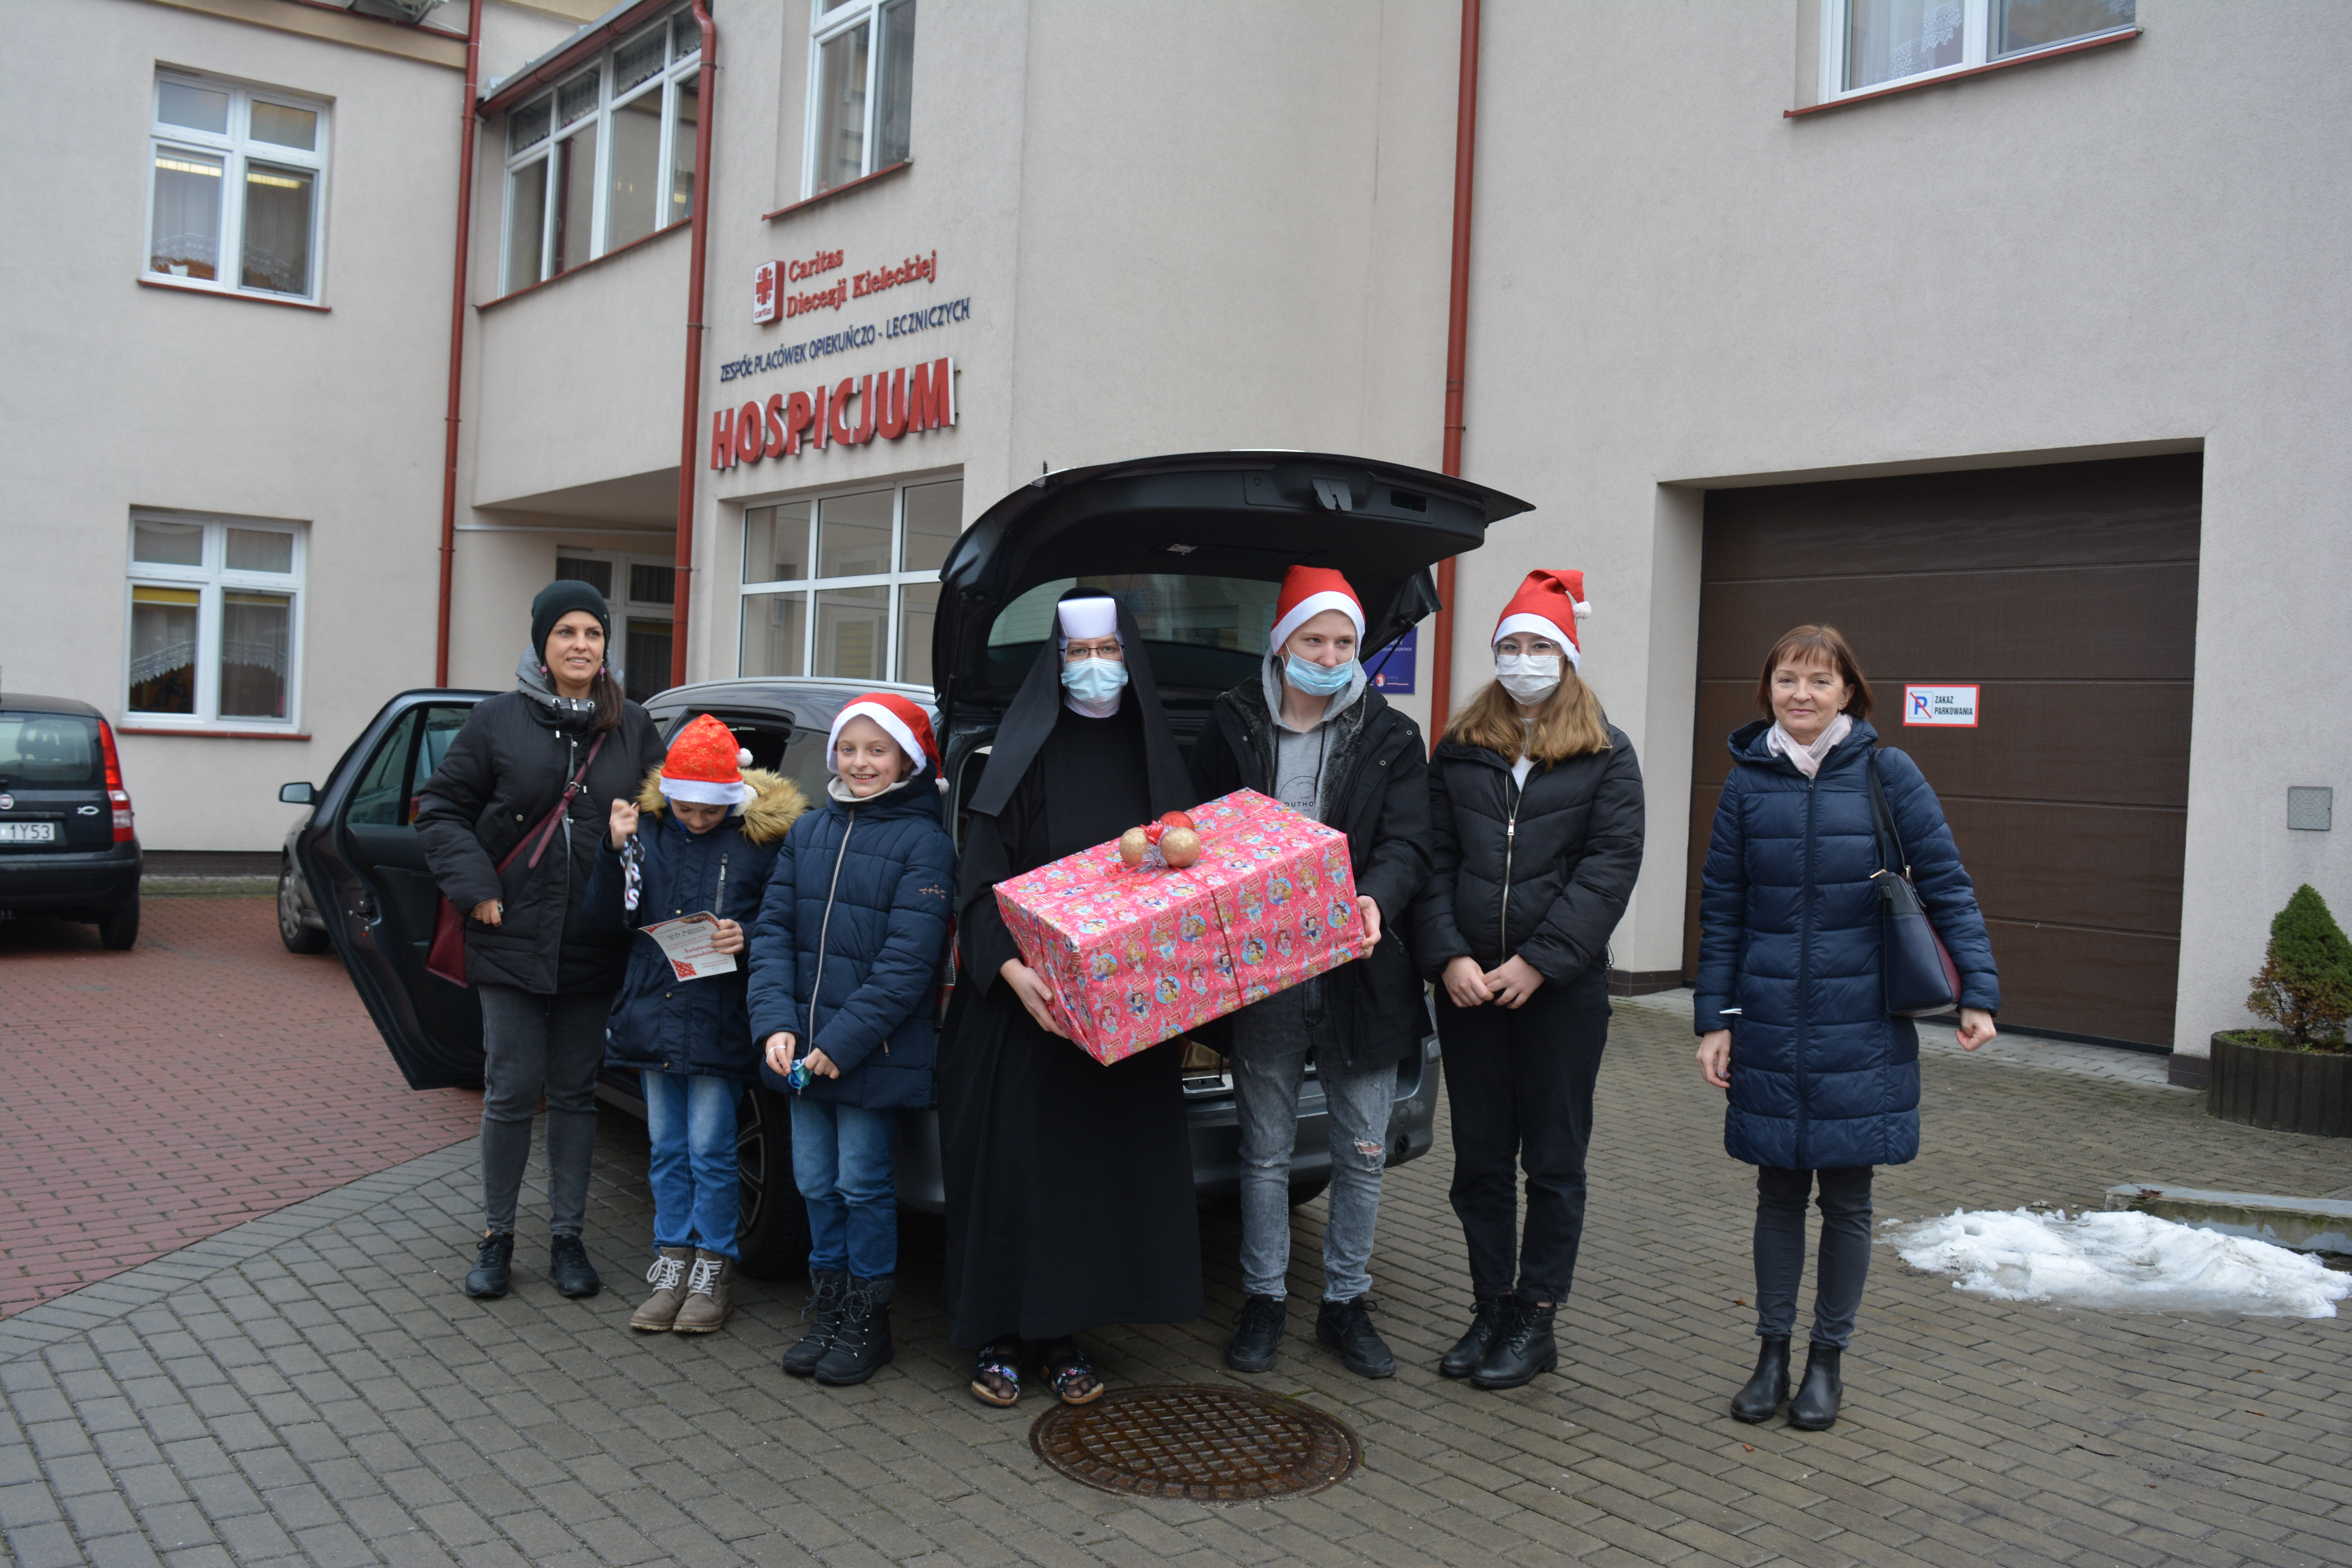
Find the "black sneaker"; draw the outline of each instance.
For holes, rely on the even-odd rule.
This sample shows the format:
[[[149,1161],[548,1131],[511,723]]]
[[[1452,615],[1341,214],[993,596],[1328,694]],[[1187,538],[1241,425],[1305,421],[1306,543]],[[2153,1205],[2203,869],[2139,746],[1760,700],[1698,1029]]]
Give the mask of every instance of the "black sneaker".
[[[1263,1373],[1273,1368],[1286,1325],[1286,1299],[1279,1296],[1248,1294],[1236,1316],[1234,1332],[1225,1355],[1226,1364],[1234,1370],[1251,1373]]]
[[[1370,1322],[1368,1296],[1342,1301],[1324,1300],[1318,1315],[1317,1336],[1319,1342],[1338,1352],[1349,1370],[1367,1378],[1381,1379],[1394,1374],[1394,1356]]]
[[[785,1352],[781,1365],[786,1373],[801,1377],[811,1376],[828,1350],[841,1324],[849,1276],[844,1269],[812,1269],[811,1274],[812,1289],[804,1312],[810,1326],[801,1339]]]
[[[839,1323],[830,1345],[813,1370],[816,1383],[830,1386],[849,1386],[861,1384],[895,1356],[890,1314],[895,1294],[895,1276],[883,1276],[863,1279],[852,1276],[842,1305]]]
[[[601,1290],[601,1280],[589,1260],[580,1237],[573,1236],[558,1236],[553,1238],[551,1256],[550,1275],[561,1295],[576,1299],[593,1297]]]
[[[477,1263],[465,1278],[464,1288],[467,1296],[480,1300],[502,1299],[510,1289],[511,1260],[515,1239],[512,1232],[487,1235],[480,1239]]]

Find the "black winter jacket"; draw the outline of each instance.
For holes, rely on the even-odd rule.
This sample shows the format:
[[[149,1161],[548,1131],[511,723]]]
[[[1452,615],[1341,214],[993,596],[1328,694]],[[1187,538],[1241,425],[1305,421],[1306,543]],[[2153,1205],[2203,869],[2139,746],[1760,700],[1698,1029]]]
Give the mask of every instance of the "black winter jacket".
[[[1430,773],[1435,875],[1414,919],[1414,949],[1423,973],[1434,977],[1455,957],[1468,955],[1490,971],[1516,952],[1550,984],[1569,983],[1605,959],[1608,939],[1625,910],[1641,863],[1644,839],[1644,798],[1638,760],[1625,733],[1609,725],[1609,750],[1532,768],[1523,787],[1514,781],[1511,762],[1488,748],[1442,742]]]
[[[608,738],[534,870],[521,856],[501,875],[497,865],[552,808],[595,740],[593,732],[563,720],[540,698],[518,689],[477,704],[439,766],[420,790],[416,828],[428,866],[442,892],[464,914],[467,973],[473,984],[507,984],[538,994],[611,991],[620,980],[629,934],[587,915],[586,894],[613,800],[633,796],[647,769],[659,763],[664,752],[652,719],[632,701]],[[492,898],[503,900],[502,923],[495,928],[472,921],[471,909]]]
[[[855,805],[830,799],[798,821],[779,849],[751,942],[751,1004],[753,1037],[762,1042],[778,1030],[794,1034],[802,1054],[821,1047],[841,1070],[839,1079],[814,1077],[801,1094],[870,1109],[920,1109],[932,1103],[936,992],[945,958],[956,877],[956,853],[942,820],[941,797],[929,772],[898,789]],[[788,1081],[764,1065],[759,1070],[771,1089],[792,1093]]]
[[[1407,917],[1430,876],[1428,770],[1419,727],[1376,691],[1367,690],[1335,719],[1320,816],[1327,825],[1346,833],[1357,891],[1374,900],[1382,913],[1382,939],[1369,957],[1342,966],[1322,980],[1326,1009],[1319,1022],[1310,1009],[1307,1026],[1318,1055],[1354,1073],[1392,1064],[1418,1048],[1429,1025],[1420,979],[1407,949]],[[1222,694],[1192,756],[1192,780],[1204,801],[1246,786],[1270,795],[1275,792],[1276,736],[1263,681],[1252,681]]]
[[[772,772],[747,769],[742,776],[755,792],[753,800],[705,833],[692,833],[667,808],[656,771],[647,775],[637,800],[641,812],[636,839],[641,853],[639,908],[626,910],[624,857],[604,835],[587,899],[594,918],[631,931],[698,910],[739,922],[749,938],[781,842],[807,803],[794,784]],[[747,1082],[756,1075],[759,1053],[751,1037],[746,990],[750,953],[739,954],[735,972],[680,982],[655,940],[632,941],[624,978],[607,1021],[607,1063],[618,1068],[652,1068]]]

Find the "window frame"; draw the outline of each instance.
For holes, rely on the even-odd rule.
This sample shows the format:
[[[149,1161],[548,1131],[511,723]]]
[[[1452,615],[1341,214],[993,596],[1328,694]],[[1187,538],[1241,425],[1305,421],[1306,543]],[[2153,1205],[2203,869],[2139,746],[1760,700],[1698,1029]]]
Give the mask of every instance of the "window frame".
[[[681,8],[667,15],[600,52],[593,60],[509,109],[500,120],[503,180],[496,298],[503,298],[569,273],[618,248],[609,245],[612,125],[615,111],[625,110],[650,93],[660,95],[660,126],[656,153],[658,210],[666,214],[673,203],[672,175],[676,166],[679,99],[683,84],[698,76],[700,64],[700,34],[688,10]],[[552,174],[558,146],[593,127],[595,136],[588,254],[561,271],[554,270],[553,239],[558,205]],[[521,176],[535,169],[541,184],[538,277],[513,279],[515,194]],[[663,66],[648,77],[614,95],[614,59],[658,32],[667,35]],[[592,70],[596,78],[596,104],[589,111],[569,124],[560,122],[557,103],[563,89]],[[536,109],[545,110],[549,129],[520,151],[511,146],[514,116]],[[623,246],[646,241],[691,220],[691,198],[684,214],[656,223],[653,229]]]
[[[2074,50],[2089,44],[2135,34],[2140,29],[2136,12],[2130,20],[2078,36],[2002,53],[1995,52],[1991,42],[1998,0],[1958,0],[1962,13],[1960,59],[1951,64],[1848,89],[1845,84],[1851,15],[1855,0],[1821,0],[1818,103],[1826,105],[1979,71],[1990,66],[2008,64],[2042,55]]]
[[[884,14],[897,5],[915,0],[811,0],[811,37],[804,114],[801,199],[807,200],[870,176],[896,163],[876,163],[882,108],[880,89],[885,64],[882,44]],[[869,27],[866,65],[865,115],[862,134],[859,172],[830,186],[818,186],[823,53],[825,44],[864,25]]]
[[[140,277],[175,287],[269,300],[321,304],[328,248],[324,222],[331,142],[331,100],[313,95],[177,67],[158,65],[152,75]],[[244,195],[247,164],[254,162],[284,164],[311,172],[309,290],[299,293],[248,287],[242,282],[246,205]],[[200,279],[155,268],[156,159],[173,150],[222,160],[222,187],[214,279]],[[161,96],[166,82],[229,94],[228,132],[221,134],[165,122],[162,117]],[[255,100],[316,115],[318,146],[307,151],[253,139],[250,114]],[[234,258],[230,278],[223,279],[224,258]]]
[[[911,490],[940,483],[962,483],[964,476],[959,469],[914,477],[898,477],[844,482],[817,490],[746,502],[739,521],[739,579],[751,512],[765,508],[806,504],[810,507],[809,571],[816,572],[822,547],[823,504],[825,500],[866,494],[887,486],[892,494],[889,556],[894,568],[885,572],[824,577],[739,582],[737,626],[734,637],[738,675],[743,674],[740,659],[751,597],[795,593],[803,598],[801,677],[752,677],[772,679],[877,679],[887,684],[931,685],[929,668],[909,676],[900,668],[900,641],[906,587],[940,584],[940,568],[903,570],[894,565],[906,558],[908,497]],[[828,590],[887,587],[884,668],[887,674],[870,678],[814,675],[819,595]],[[959,506],[958,536],[967,522]]]
[[[298,521],[140,507],[131,513],[127,531],[120,696],[123,720],[144,728],[208,731],[230,726],[242,731],[299,732],[301,728],[302,649],[307,613],[307,525]],[[282,717],[220,713],[220,660],[224,634],[226,594],[240,590],[282,595],[289,598],[285,712]],[[177,713],[131,707],[135,591],[141,587],[194,589],[199,594],[193,713]],[[283,534],[291,537],[290,571],[286,574],[233,571],[226,566],[226,536],[231,529]],[[138,526],[144,522],[203,527],[201,564],[187,566],[138,561],[136,557]]]

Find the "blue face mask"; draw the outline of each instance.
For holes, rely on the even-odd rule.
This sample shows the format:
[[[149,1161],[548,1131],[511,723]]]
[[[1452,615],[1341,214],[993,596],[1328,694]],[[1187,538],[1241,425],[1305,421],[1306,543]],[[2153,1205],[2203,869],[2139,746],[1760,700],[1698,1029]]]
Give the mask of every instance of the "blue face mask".
[[[1287,656],[1283,678],[1291,688],[1308,695],[1328,697],[1346,689],[1357,674],[1360,666],[1354,658],[1335,667],[1326,667],[1291,655]]]
[[[1073,663],[1066,663],[1061,669],[1061,682],[1073,697],[1083,702],[1099,704],[1111,700],[1128,683],[1129,677],[1123,662],[1088,657]]]

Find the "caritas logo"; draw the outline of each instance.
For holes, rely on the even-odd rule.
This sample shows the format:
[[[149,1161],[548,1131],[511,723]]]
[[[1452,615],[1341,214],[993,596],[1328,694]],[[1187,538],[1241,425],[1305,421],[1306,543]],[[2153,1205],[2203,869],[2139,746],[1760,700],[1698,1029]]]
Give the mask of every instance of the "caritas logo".
[[[756,401],[713,413],[709,468],[721,469],[770,458],[796,457],[806,447],[865,444],[877,437],[894,441],[907,435],[954,426],[956,420],[953,361],[944,357],[928,363],[854,377],[813,391],[772,395],[763,405]]]

